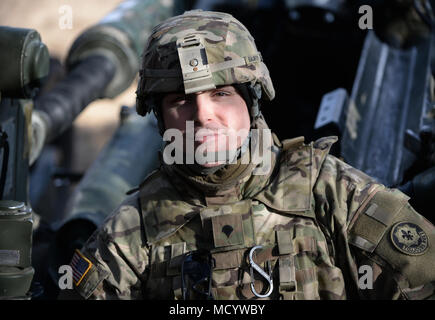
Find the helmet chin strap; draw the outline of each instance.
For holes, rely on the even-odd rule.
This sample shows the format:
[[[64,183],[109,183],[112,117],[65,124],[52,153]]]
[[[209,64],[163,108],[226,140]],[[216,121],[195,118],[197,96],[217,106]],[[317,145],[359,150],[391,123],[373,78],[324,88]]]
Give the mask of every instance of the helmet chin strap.
[[[252,128],[252,123],[254,123],[257,118],[261,115],[259,101],[261,98],[262,92],[261,85],[258,83],[254,84],[250,84],[249,87],[250,92],[250,96],[252,100],[252,105],[250,108],[251,122],[251,126]]]

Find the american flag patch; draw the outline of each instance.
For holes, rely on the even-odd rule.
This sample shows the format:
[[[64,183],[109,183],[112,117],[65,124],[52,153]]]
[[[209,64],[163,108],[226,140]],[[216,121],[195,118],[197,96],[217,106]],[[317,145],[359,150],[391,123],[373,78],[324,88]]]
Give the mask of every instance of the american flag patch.
[[[73,272],[73,280],[75,285],[78,286],[87,273],[91,268],[93,264],[77,249],[76,249],[74,254],[70,265],[71,265]]]

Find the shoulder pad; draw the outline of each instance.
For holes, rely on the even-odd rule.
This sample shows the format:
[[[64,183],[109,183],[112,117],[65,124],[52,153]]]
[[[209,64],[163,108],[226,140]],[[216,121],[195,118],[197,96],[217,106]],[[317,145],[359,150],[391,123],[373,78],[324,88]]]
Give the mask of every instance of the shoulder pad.
[[[277,171],[271,181],[261,192],[254,196],[254,198],[271,208],[278,211],[311,217],[315,217],[311,207],[312,203],[312,171],[313,173],[312,145],[305,145],[303,136],[293,139],[283,140],[283,149],[280,156]]]
[[[349,241],[352,244],[368,252],[373,252],[389,227],[393,222],[398,212],[406,205],[409,198],[398,190],[380,187],[373,192],[360,207],[350,222],[348,227]]]
[[[291,139],[287,139],[282,142],[283,148],[280,159],[279,170],[277,174],[269,185],[254,197],[269,207],[279,211],[315,218],[315,214],[312,210],[312,191],[319,173],[320,168],[332,144],[337,141],[337,137],[325,137],[307,145],[304,142],[304,136]]]
[[[151,245],[156,242],[170,236],[187,223],[195,216],[199,213],[200,206],[186,201],[179,193],[167,176],[160,169],[144,182],[139,191],[140,207],[143,222],[147,245]]]
[[[282,141],[282,150],[278,166],[277,174],[273,177],[271,183],[258,194],[254,198],[271,208],[282,212],[295,214],[314,218],[315,214],[312,207],[313,188],[316,182],[321,167],[333,143],[337,141],[337,137],[325,137],[309,144],[304,144],[304,136],[293,138]]]
[[[387,262],[396,271],[406,277],[411,289],[428,283],[435,280],[435,269],[433,265],[435,258],[435,227],[422,216],[417,213],[408,203],[409,197],[396,189],[379,188],[369,200],[364,203],[352,220],[348,229],[349,243],[369,253],[377,255]]]

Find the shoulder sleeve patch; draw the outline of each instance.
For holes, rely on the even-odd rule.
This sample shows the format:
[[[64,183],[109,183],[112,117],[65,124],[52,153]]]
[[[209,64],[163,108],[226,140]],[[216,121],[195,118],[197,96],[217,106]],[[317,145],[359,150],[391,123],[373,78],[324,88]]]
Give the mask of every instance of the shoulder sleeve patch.
[[[380,242],[376,249],[375,253],[380,256],[386,261],[396,270],[406,277],[409,283],[409,287],[413,288],[430,283],[435,283],[435,269],[433,266],[435,259],[435,248],[433,244],[435,240],[435,228],[429,221],[419,214],[407,203],[395,218],[392,226],[388,233]]]
[[[109,273],[101,268],[95,264],[91,262],[91,260],[78,250],[76,249],[70,264],[73,272],[73,278],[74,286],[76,290],[80,295],[86,299],[88,299],[102,281],[109,276]]]
[[[93,265],[91,261],[84,256],[78,249],[76,249],[72,258],[71,263],[71,268],[72,266],[74,285],[78,286],[89,271]]]
[[[395,224],[392,229],[390,233],[391,241],[395,248],[401,252],[408,255],[415,256],[424,254],[427,250],[429,245],[428,237],[421,227],[414,223],[403,221]]]

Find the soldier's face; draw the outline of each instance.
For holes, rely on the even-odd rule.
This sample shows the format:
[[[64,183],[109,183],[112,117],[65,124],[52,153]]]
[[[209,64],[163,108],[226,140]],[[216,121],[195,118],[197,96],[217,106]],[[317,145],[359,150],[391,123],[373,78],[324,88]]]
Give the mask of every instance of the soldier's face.
[[[193,143],[195,151],[200,147],[208,152],[216,152],[224,150],[234,150],[240,147],[243,142],[248,136],[250,127],[250,120],[248,108],[244,100],[233,86],[224,86],[216,89],[187,95],[183,93],[172,93],[165,96],[162,101],[162,113],[165,126],[165,129],[175,129],[180,130],[183,134],[184,141],[190,136],[186,134],[187,122],[192,120],[194,128],[194,139]],[[213,162],[203,165],[208,166],[218,165],[222,162]]]

